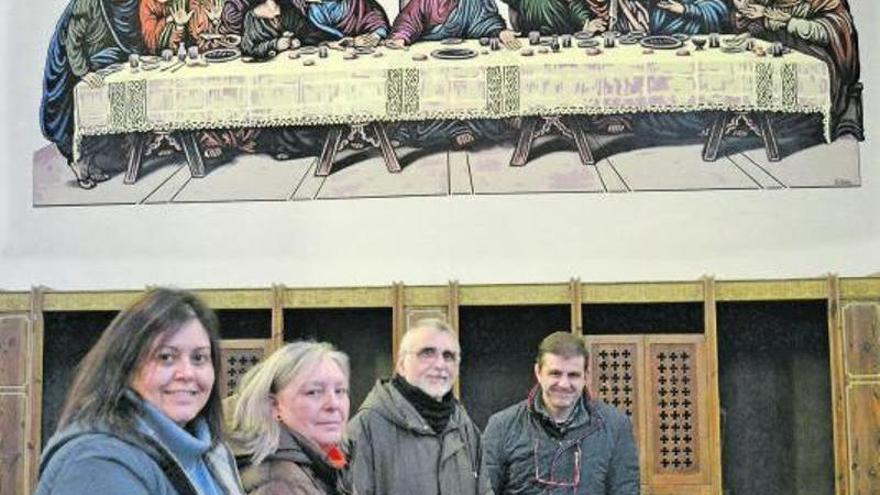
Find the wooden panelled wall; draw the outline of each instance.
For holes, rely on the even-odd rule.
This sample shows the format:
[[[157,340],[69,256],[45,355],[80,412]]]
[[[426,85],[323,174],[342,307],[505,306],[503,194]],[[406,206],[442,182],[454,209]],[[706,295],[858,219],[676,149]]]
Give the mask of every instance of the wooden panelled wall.
[[[701,302],[704,306],[704,330],[702,334],[588,336],[591,349],[591,391],[631,416],[639,449],[644,494],[722,494],[716,301],[764,301],[827,300],[834,445],[835,489],[836,495],[880,494],[880,278],[829,278],[771,281],[719,281],[709,278],[688,282],[590,284],[573,279],[568,283],[537,285],[460,285],[453,281],[447,286],[409,287],[397,282],[388,287],[297,289],[275,286],[266,289],[198,291],[208,304],[217,309],[271,309],[271,331],[267,339],[224,342],[224,389],[230,390],[249,367],[284,342],[284,310],[291,308],[392,308],[392,360],[404,330],[423,317],[443,318],[457,328],[460,306],[508,306],[558,304],[571,306],[571,332],[581,335],[583,327],[582,303],[636,303]],[[41,444],[43,311],[119,310],[139,294],[135,292],[58,292],[37,288],[28,293],[0,291],[0,494],[31,493],[36,479]]]

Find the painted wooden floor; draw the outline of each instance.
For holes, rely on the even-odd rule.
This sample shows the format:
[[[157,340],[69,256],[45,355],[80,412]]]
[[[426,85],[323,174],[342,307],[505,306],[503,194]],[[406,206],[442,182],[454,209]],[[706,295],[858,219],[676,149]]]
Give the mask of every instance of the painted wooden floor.
[[[589,137],[597,165],[582,166],[574,149],[567,142],[550,137],[535,142],[529,163],[523,167],[509,167],[513,143],[462,151],[441,151],[399,148],[398,154],[403,170],[397,174],[388,173],[382,159],[373,151],[342,151],[329,177],[314,177],[316,158],[277,161],[267,155],[240,155],[229,163],[209,164],[205,178],[192,179],[182,155],[146,160],[137,183],[125,186],[122,171],[90,191],[78,188],[62,157],[50,145],[34,153],[33,205],[42,206],[257,201],[294,201],[417,196],[571,193],[595,194],[658,191],[775,190],[790,188],[835,188],[860,186],[859,143],[847,135],[829,144],[821,143],[793,151],[785,149],[794,145],[780,142],[783,160],[770,162],[755,140],[729,141],[716,162],[706,163],[701,158],[702,144],[640,147],[631,136]]]

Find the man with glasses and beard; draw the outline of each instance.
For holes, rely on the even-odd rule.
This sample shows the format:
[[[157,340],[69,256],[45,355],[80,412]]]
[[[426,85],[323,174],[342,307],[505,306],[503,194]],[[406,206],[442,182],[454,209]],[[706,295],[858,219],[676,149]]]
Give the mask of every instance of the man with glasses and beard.
[[[638,456],[629,419],[615,408],[592,398],[586,390],[588,355],[582,339],[567,332],[556,332],[545,338],[539,346],[534,372],[538,382],[532,389],[527,399],[493,415],[489,420],[483,436],[486,467],[495,495],[556,493],[619,495],[637,495],[640,489]]]
[[[491,493],[487,478],[482,471],[480,432],[451,391],[459,370],[460,348],[456,335],[446,323],[432,319],[420,321],[403,336],[399,348],[395,375],[389,380],[380,380],[369,394],[348,427],[352,459],[351,472],[354,492],[360,495],[418,494],[423,495],[479,495]]]

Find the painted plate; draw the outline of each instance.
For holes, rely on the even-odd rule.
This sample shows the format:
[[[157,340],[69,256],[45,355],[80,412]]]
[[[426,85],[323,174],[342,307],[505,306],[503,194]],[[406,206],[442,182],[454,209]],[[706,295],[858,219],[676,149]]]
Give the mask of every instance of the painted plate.
[[[577,41],[577,47],[582,48],[586,48],[599,46],[600,42],[598,40],[592,39],[586,39],[582,40]]]
[[[242,55],[238,49],[230,48],[218,48],[204,52],[203,56],[206,61],[210,63],[221,63],[237,59]]]
[[[647,36],[639,40],[639,44],[645,48],[658,49],[676,49],[683,46],[683,42],[675,37],[663,35],[653,35],[651,36]]]
[[[645,35],[641,33],[626,33],[628,34],[621,35],[618,40],[620,44],[625,45],[633,45],[638,43],[641,39],[645,37]]]
[[[471,49],[465,48],[441,48],[431,52],[431,56],[438,59],[444,59],[455,60],[472,58],[477,56],[477,52]]]

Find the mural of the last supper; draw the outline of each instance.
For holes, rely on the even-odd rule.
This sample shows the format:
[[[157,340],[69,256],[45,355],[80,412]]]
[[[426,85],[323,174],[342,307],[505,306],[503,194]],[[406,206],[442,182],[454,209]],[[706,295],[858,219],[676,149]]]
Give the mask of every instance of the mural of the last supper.
[[[402,0],[226,0],[69,0],[48,40],[39,123],[48,145],[34,153],[34,202],[35,206],[267,200],[279,201],[437,195],[771,189],[860,186],[858,144],[864,137],[857,33],[848,0]]]

